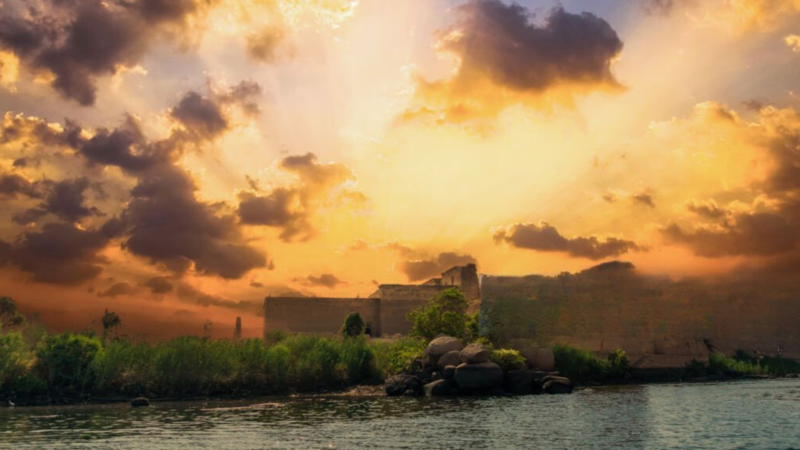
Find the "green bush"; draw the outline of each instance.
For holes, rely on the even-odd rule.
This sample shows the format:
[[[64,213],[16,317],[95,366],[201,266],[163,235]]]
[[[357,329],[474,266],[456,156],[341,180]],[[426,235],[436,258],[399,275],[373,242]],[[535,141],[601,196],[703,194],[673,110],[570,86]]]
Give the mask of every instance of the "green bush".
[[[382,380],[400,373],[411,371],[413,367],[414,361],[423,357],[423,353],[427,342],[417,338],[403,338],[395,340],[375,340],[370,343],[375,355],[375,363],[378,375]]]
[[[623,379],[626,375],[630,366],[629,360],[625,351],[619,348],[611,352],[607,358],[608,364],[608,376],[613,379]]]
[[[555,369],[571,379],[579,381],[598,381],[607,379],[608,375],[608,361],[597,358],[591,351],[584,350],[565,345],[556,345],[552,347],[555,358]]]
[[[764,374],[769,373],[768,368],[762,367],[757,363],[753,363],[748,361],[740,361],[730,357],[728,357],[721,353],[716,352],[709,355],[709,370],[712,372],[733,372],[743,374]]]
[[[414,337],[420,337],[429,341],[441,334],[447,335],[463,339],[467,333],[467,313],[468,303],[462,292],[456,288],[449,288],[442,291],[428,302],[424,307],[411,311],[407,317],[412,324],[410,335]]]
[[[63,395],[72,396],[83,394],[86,389],[93,387],[94,374],[92,367],[94,360],[103,350],[102,343],[99,339],[81,334],[66,333],[46,336],[36,348],[37,370],[47,382],[49,389]]]
[[[27,348],[20,332],[11,332],[13,333],[0,334],[0,392],[5,392],[15,386],[20,379],[24,377],[32,361],[32,355]]]
[[[341,330],[341,335],[344,337],[357,337],[363,335],[366,327],[365,323],[358,312],[353,312],[348,315],[345,319],[344,323]]]
[[[491,351],[491,360],[501,367],[505,373],[514,370],[523,370],[526,366],[526,360],[517,350],[503,349]]]

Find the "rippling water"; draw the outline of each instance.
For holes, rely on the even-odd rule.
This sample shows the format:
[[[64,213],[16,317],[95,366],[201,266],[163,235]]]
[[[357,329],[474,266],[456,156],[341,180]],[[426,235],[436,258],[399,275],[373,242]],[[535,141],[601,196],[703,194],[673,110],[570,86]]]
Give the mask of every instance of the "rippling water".
[[[800,380],[776,380],[712,384],[657,385],[588,389],[569,396],[543,396],[443,399],[393,398],[309,398],[259,402],[224,402],[156,404],[152,408],[132,409],[124,405],[5,409],[0,412],[0,448],[27,449],[87,448],[208,449],[318,448],[455,449],[505,448],[554,449],[800,449]]]

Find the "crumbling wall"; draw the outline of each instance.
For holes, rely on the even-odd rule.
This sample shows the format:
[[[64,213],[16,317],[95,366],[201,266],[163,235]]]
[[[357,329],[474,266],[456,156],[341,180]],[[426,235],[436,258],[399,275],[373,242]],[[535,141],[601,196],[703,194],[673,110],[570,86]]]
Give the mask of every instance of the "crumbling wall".
[[[705,340],[729,355],[738,349],[775,355],[779,347],[785,356],[800,357],[800,330],[795,321],[800,315],[800,298],[786,294],[794,291],[781,286],[772,289],[768,286],[748,287],[748,283],[714,282],[703,280],[670,281],[666,279],[638,276],[631,269],[549,277],[538,276],[518,277],[483,277],[481,288],[486,310],[499,311],[506,316],[504,320],[519,330],[520,338],[563,342],[599,352],[622,348],[631,355],[647,354],[703,356],[707,354]],[[518,326],[520,320],[529,320],[533,325],[527,328]]]
[[[412,285],[381,285],[376,293],[381,299],[381,320],[382,332],[384,336],[390,336],[396,334],[408,334],[412,325],[406,318],[407,314],[413,310],[422,307],[432,298],[449,286],[425,285],[416,286]]]
[[[380,299],[370,298],[317,298],[295,297],[267,297],[264,304],[264,332],[279,331],[327,334],[334,334],[339,332],[347,315],[353,312],[359,313],[364,321],[371,326],[372,336],[381,336]]]

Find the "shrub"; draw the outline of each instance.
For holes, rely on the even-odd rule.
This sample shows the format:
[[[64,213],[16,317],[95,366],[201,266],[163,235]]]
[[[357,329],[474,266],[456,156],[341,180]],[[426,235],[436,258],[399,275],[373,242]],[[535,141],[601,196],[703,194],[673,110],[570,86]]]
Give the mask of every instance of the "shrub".
[[[503,349],[491,351],[491,360],[501,367],[505,373],[514,370],[523,370],[526,366],[526,360],[517,350]]]
[[[16,385],[19,380],[24,377],[29,367],[32,360],[32,356],[26,347],[21,332],[13,332],[6,334],[0,334],[0,392],[6,392]]]
[[[592,352],[576,348],[566,345],[555,345],[553,348],[555,359],[555,369],[571,379],[582,381],[596,381],[606,379],[608,371],[608,362],[598,358]]]
[[[420,339],[414,338],[403,338],[395,340],[375,340],[370,343],[375,355],[375,363],[379,378],[384,379],[399,373],[411,371],[413,367],[414,361],[423,357],[423,353],[426,346],[426,342]]]
[[[342,336],[347,337],[355,337],[363,335],[366,327],[365,323],[358,312],[353,312],[346,317],[343,325],[341,331]]]
[[[728,357],[721,353],[716,352],[709,355],[709,370],[712,372],[730,372],[742,374],[763,374],[768,373],[768,369],[759,365],[748,361],[741,361]]]
[[[468,302],[458,288],[449,288],[442,291],[428,302],[424,307],[411,311],[407,317],[412,324],[410,335],[414,337],[420,337],[430,341],[438,335],[443,334],[463,339],[467,332],[467,314]]]
[[[608,377],[616,379],[620,379],[624,378],[628,371],[630,365],[629,360],[625,351],[621,349],[616,349],[608,355]]]
[[[92,364],[94,360],[102,351],[102,342],[97,338],[79,334],[65,333],[63,334],[46,336],[36,348],[37,368],[46,380],[50,390],[69,396],[83,393],[86,388],[92,386],[93,377]]]

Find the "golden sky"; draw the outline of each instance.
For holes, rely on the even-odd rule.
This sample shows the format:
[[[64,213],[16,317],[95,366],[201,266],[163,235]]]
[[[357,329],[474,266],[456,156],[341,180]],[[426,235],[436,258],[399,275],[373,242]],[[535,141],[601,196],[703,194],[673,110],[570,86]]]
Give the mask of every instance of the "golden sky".
[[[0,288],[52,327],[84,327],[107,307],[129,316],[130,332],[199,332],[207,319],[228,328],[240,314],[250,335],[261,331],[256,312],[265,295],[366,296],[380,283],[421,282],[454,265],[477,261],[481,273],[512,275],[577,271],[613,258],[631,261],[643,272],[677,277],[748,269],[796,275],[800,257],[800,0],[531,0],[514,3],[497,0],[0,0]]]

